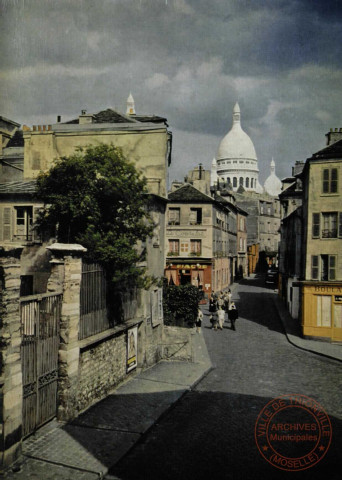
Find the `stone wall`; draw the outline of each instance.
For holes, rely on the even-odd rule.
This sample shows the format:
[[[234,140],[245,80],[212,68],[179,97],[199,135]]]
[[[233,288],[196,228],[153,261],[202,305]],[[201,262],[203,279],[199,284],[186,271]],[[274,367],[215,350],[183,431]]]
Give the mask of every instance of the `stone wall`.
[[[0,453],[1,457],[0,468],[10,465],[20,455],[22,428],[22,403],[23,395],[21,361],[20,351],[21,345],[20,313],[19,308],[20,282],[20,258],[21,248],[14,249],[12,248],[6,249],[2,247],[0,251],[0,355],[1,374],[0,379]]]
[[[77,402],[77,408],[80,412],[96,401],[104,398],[113,387],[123,381],[126,376],[126,334],[123,332],[117,336],[106,338],[94,344],[91,344],[80,351],[79,376]]]

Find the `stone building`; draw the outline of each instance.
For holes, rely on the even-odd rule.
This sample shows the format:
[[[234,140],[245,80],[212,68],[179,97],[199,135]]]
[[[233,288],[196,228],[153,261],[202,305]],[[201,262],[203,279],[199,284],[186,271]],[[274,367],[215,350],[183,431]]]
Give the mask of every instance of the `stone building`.
[[[303,183],[303,279],[301,283],[302,291],[302,316],[303,334],[307,336],[324,337],[338,341],[342,341],[342,214],[341,210],[342,200],[342,133],[341,128],[339,132],[333,131],[327,134],[327,147],[308,158],[300,176]]]
[[[342,148],[342,130],[331,130],[327,135],[327,146],[307,159],[304,165],[296,164],[295,182],[280,195],[284,217],[282,221],[282,235],[280,249],[280,294],[286,302],[292,317],[300,319],[304,336],[324,338],[334,341],[342,341],[342,261],[340,253],[342,248],[341,178]]]
[[[243,276],[246,272],[247,245],[246,240],[246,220],[247,214],[235,204],[235,198],[232,192],[210,188],[210,174],[200,164],[185,177],[185,183],[175,182],[172,185],[167,212],[166,243],[166,265],[165,274],[169,282],[176,285],[190,283],[199,287],[203,292],[205,300],[209,297],[211,293],[227,288],[234,280],[238,274]]]
[[[101,273],[95,265],[90,271],[82,260],[83,246],[58,244],[55,239],[43,239],[35,236],[34,225],[35,208],[42,206],[32,196],[37,175],[49,169],[56,158],[73,154],[77,147],[100,143],[117,145],[146,177],[150,199],[150,213],[154,221],[154,235],[146,241],[147,260],[140,266],[156,278],[163,279],[165,252],[165,214],[167,199],[167,169],[171,159],[171,135],[165,118],[136,114],[131,95],[128,100],[129,114],[125,115],[110,108],[94,114],[84,111],[75,119],[62,123],[60,117],[55,125],[24,127],[22,134],[17,123],[6,120],[5,128],[1,123],[2,141],[1,169],[7,169],[0,182],[0,271],[2,322],[0,329],[2,370],[0,412],[2,420],[1,439],[3,466],[10,463],[19,455],[22,436],[29,434],[52,417],[67,421],[107,394],[109,390],[139,369],[146,368],[172,352],[172,345],[181,341],[184,346],[181,352],[174,353],[176,357],[191,359],[190,332],[170,330],[163,326],[162,291],[159,285],[153,285],[150,289],[127,292],[123,299],[123,316],[119,321],[102,314],[106,305],[97,310],[91,324],[87,324],[90,313],[84,300],[91,286],[86,280],[88,274],[101,279]],[[38,374],[30,370],[35,365],[44,366],[37,352],[47,350],[52,364]],[[38,331],[53,320],[53,325],[41,336]],[[99,302],[103,302],[103,289],[96,289]],[[37,351],[31,348],[35,341],[41,342]],[[136,352],[129,358],[130,351]]]

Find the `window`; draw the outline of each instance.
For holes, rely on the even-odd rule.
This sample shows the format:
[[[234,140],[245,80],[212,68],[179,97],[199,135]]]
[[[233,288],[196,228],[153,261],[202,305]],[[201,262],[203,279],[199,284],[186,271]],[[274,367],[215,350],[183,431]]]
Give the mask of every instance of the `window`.
[[[338,172],[337,168],[327,168],[323,170],[322,189],[323,193],[329,193],[327,194],[337,193],[338,189]]]
[[[260,203],[260,214],[264,214],[264,204],[262,203]]]
[[[198,225],[202,224],[202,208],[190,208],[190,216],[189,221],[191,225]]]
[[[331,280],[335,280],[336,278],[336,256],[334,255],[321,255],[321,280],[326,281]]]
[[[313,213],[312,216],[312,238],[319,238],[320,236],[320,214],[318,213]]]
[[[176,253],[178,256],[179,252],[179,240],[175,239],[176,240],[171,240],[170,238],[169,243],[169,251],[168,255],[173,254],[175,255]]]
[[[15,233],[15,237],[19,239],[26,240],[32,240],[32,207],[16,207],[15,210],[16,214]]]
[[[180,247],[181,253],[187,253],[189,248],[188,242],[181,242]]]
[[[243,240],[240,236],[240,251],[244,250],[243,249]]]
[[[180,223],[180,208],[174,208],[170,207],[169,209],[168,222],[169,225],[179,225]]]
[[[243,186],[243,177],[240,177],[239,180],[239,185]]]
[[[227,183],[230,184],[231,183],[230,178],[231,177],[227,177]]]
[[[240,230],[243,231],[244,231],[244,218],[240,218]]]
[[[201,240],[197,239],[193,239],[189,241],[191,242],[190,243],[191,253],[192,254],[200,255],[201,253]]]
[[[249,188],[249,179],[247,176],[246,181],[246,188]],[[249,163],[248,161],[247,163]]]
[[[331,296],[322,296],[316,295],[317,301],[317,326],[322,327],[331,327]]]
[[[323,225],[322,234],[322,238],[337,238],[337,215],[336,211],[331,213],[323,213],[322,215]]]
[[[237,187],[237,177],[233,177],[233,187]]]
[[[254,180],[252,177],[251,182],[251,188],[255,187],[254,186]]]

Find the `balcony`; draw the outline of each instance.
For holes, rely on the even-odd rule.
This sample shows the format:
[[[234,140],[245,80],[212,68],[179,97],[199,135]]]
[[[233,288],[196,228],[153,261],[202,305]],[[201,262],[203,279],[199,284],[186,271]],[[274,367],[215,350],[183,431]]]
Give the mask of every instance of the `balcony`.
[[[323,229],[322,232],[322,238],[337,238],[337,229]]]

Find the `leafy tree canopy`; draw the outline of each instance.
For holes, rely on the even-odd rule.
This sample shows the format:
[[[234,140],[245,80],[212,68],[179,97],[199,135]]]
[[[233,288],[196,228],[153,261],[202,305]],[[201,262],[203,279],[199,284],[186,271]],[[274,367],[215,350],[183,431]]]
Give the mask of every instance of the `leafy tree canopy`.
[[[38,176],[36,194],[46,205],[39,221],[41,229],[54,228],[59,242],[68,243],[79,243],[88,249],[86,256],[90,261],[101,263],[105,267],[113,282],[122,284],[129,282],[131,286],[138,283],[144,276],[144,272],[136,263],[144,259],[144,251],[136,245],[145,241],[147,236],[152,234],[152,222],[148,214],[148,199],[145,180],[136,169],[134,165],[124,157],[122,150],[112,145],[101,144],[96,146],[89,146],[84,150],[80,148],[72,156],[59,158],[49,171]]]

